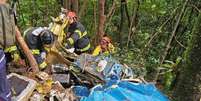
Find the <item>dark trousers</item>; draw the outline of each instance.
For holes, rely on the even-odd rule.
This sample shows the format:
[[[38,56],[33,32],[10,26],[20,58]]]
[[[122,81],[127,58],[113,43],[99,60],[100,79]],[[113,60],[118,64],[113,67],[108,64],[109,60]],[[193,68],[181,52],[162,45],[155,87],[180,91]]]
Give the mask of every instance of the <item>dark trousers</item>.
[[[0,49],[0,101],[11,101],[11,94],[8,80],[6,76],[6,62],[5,55],[2,49]]]

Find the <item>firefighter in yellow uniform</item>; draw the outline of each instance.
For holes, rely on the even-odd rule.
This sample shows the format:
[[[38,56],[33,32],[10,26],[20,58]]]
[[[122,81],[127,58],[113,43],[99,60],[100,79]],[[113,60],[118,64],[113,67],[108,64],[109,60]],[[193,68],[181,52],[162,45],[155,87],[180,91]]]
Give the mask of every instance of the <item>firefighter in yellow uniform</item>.
[[[10,7],[7,2],[7,0],[0,0],[0,101],[11,101],[11,91],[9,85],[9,81],[7,79],[6,74],[7,76],[6,69],[6,63],[10,62],[14,60],[16,62],[18,61],[19,57],[17,50],[15,38],[15,32],[16,34],[15,26],[14,15]]]
[[[83,53],[85,53],[89,51],[91,46],[90,45],[90,41],[88,37],[87,36],[87,32],[84,26],[78,21],[77,22],[77,17],[75,13],[76,12],[69,12],[67,13],[67,17],[68,19],[70,24],[66,32],[67,32],[67,44],[65,46],[70,52],[74,52],[79,55]]]
[[[15,37],[15,25],[14,14],[8,4],[2,4],[1,7],[1,11],[0,18],[1,16],[0,23],[0,27],[1,25],[0,32],[0,48],[3,48],[6,55],[6,57],[7,63],[12,61],[17,62],[18,62],[19,59],[20,61],[20,56],[18,51],[17,49]],[[8,0],[2,0],[4,1],[0,1],[2,2],[6,2]]]
[[[114,53],[115,48],[114,47],[112,44],[111,39],[109,37],[105,36],[101,39],[100,43],[95,49],[92,54],[93,56],[97,56],[102,54],[106,56],[111,55],[109,54]]]
[[[47,68],[47,63],[45,62],[46,56],[46,55],[48,51],[46,48],[47,47],[51,47],[51,46],[54,41],[54,37],[53,33],[49,30],[45,28],[41,27],[37,27],[35,28],[31,28],[25,31],[24,34],[24,39],[30,49],[36,60],[39,65],[39,67],[41,70],[45,69],[46,66]]]

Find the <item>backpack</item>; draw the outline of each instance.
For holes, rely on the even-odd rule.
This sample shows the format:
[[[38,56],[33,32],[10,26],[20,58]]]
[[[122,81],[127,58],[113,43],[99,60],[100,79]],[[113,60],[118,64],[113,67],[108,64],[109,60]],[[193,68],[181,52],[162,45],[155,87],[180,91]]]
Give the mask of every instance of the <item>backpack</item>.
[[[11,9],[10,9],[9,5],[0,5],[0,48],[1,48],[5,49],[10,47],[14,45],[15,45],[15,27],[14,14],[13,14]]]

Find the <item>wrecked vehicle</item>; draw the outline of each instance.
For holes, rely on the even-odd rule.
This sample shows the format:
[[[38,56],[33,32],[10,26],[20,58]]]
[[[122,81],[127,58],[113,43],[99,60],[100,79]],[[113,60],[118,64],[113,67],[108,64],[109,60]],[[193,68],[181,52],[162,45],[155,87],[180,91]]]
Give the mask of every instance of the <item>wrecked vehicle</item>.
[[[23,71],[19,68],[15,69],[17,70],[12,69],[12,73],[8,77],[11,83],[12,99],[14,101],[121,101],[125,100],[134,101],[168,101],[168,98],[166,97],[156,89],[154,85],[148,84],[142,80],[139,79],[135,80],[133,75],[135,71],[126,65],[123,65],[112,57],[100,56],[95,57],[91,55],[87,54],[77,55],[73,53],[69,53],[62,44],[64,36],[63,29],[69,21],[64,20],[65,23],[61,25],[58,24],[56,19],[51,30],[56,33],[57,39],[52,47],[48,52],[46,60],[49,66],[47,69],[42,72],[37,72],[39,71],[37,66],[32,71],[28,69],[24,69]],[[60,16],[62,20],[63,16]],[[12,74],[16,72],[18,74]]]
[[[141,80],[133,82],[133,70],[126,66],[122,65],[114,59],[110,57],[98,56],[100,57],[94,57],[88,54],[84,54],[79,56],[72,62],[68,65],[64,64],[52,64],[51,66],[50,73],[48,74],[44,72],[40,72],[34,76],[32,82],[32,87],[28,86],[28,82],[25,88],[30,90],[25,92],[28,94],[24,94],[22,90],[20,94],[18,90],[12,90],[13,94],[24,95],[26,95],[26,98],[21,98],[14,96],[12,97],[16,99],[15,101],[61,101],[104,101],[121,101],[125,100],[134,101],[151,101],[149,100],[156,101],[168,101],[168,98],[163,95],[153,84],[149,84]],[[14,85],[15,88],[19,86]],[[18,75],[16,74],[10,74],[13,75]],[[21,80],[17,82],[22,82]]]

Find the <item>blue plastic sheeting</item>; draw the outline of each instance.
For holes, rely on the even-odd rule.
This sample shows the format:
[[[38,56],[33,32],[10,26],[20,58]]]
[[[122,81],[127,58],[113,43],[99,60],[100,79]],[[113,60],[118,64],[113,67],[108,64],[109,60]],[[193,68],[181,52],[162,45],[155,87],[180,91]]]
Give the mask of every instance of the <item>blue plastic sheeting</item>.
[[[87,54],[82,54],[82,55],[78,57],[78,59],[74,62],[75,66],[81,69],[88,69],[85,67],[87,63],[88,67],[93,68],[91,69],[95,72],[97,72],[97,74],[101,74],[101,77],[105,79],[103,80],[109,79],[111,78],[109,77],[114,75],[116,76],[120,79],[122,74],[123,76],[124,74],[124,78],[132,78],[133,76],[133,72],[131,68],[125,67],[116,60],[114,58],[110,57],[101,56],[95,57],[92,56]],[[105,68],[101,71],[99,71],[97,70],[101,67],[98,67],[98,63],[101,61],[107,61]]]
[[[103,85],[105,86],[98,85],[93,88],[92,89],[89,95],[90,96],[85,96],[81,97],[80,101],[169,101],[167,97],[166,97],[159,91],[157,89],[154,85],[150,84],[145,84],[133,83],[125,81],[121,81],[118,83],[107,86]]]
[[[74,94],[79,97],[84,96],[89,96],[90,92],[88,88],[83,86],[76,86],[74,87],[73,88]]]
[[[78,86],[73,89],[76,96],[77,95],[80,99],[80,101],[169,101],[167,97],[166,97],[161,93],[157,89],[154,85],[150,84],[145,84],[133,83],[125,81],[120,81],[121,79],[121,75],[123,74],[127,76],[128,78],[131,77],[132,77],[133,73],[131,69],[130,68],[126,68],[117,61],[110,57],[94,57],[86,55],[81,55],[75,63],[75,65],[81,69],[83,69],[86,63],[87,64],[91,65],[89,67],[93,68],[94,71],[101,74],[106,82],[106,84],[102,85],[98,85],[92,88],[90,92],[86,87]],[[108,61],[107,62],[107,64],[103,71],[99,72],[100,71],[96,71],[98,67],[97,64],[102,60]]]

